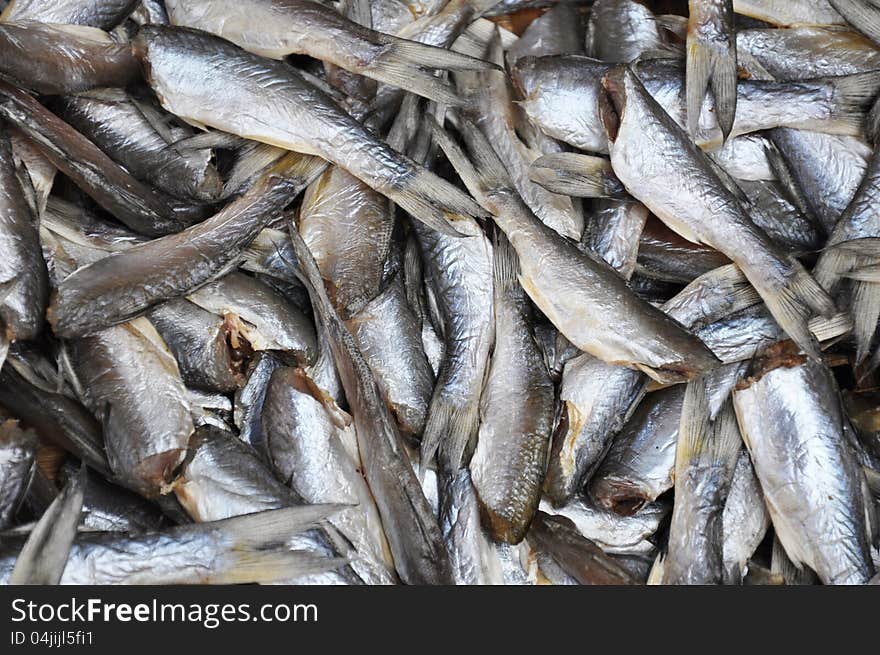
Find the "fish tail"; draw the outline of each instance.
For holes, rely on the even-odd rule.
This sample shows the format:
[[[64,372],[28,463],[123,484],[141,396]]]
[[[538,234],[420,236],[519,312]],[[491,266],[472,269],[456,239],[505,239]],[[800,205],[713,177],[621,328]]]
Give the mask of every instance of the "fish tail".
[[[518,287],[519,260],[516,253],[506,236],[500,230],[496,230],[493,243],[493,263],[494,281],[498,288],[504,290]]]
[[[828,78],[828,81],[834,89],[835,105],[835,122],[840,128],[839,133],[857,135],[861,134],[866,126],[866,113],[876,98],[880,89],[880,71],[869,71],[840,77]]]
[[[697,38],[688,38],[686,57],[686,87],[688,128],[691,135],[696,135],[699,127],[699,121],[703,102],[707,89],[711,86],[715,100],[715,112],[718,123],[726,141],[732,131],[736,114],[738,73],[735,48],[721,46],[703,41]]]
[[[614,174],[609,161],[603,158],[573,153],[554,153],[540,157],[531,164],[529,175],[531,181],[554,193],[576,197],[593,198],[625,198],[627,194],[622,184]]]
[[[853,318],[853,331],[857,345],[856,364],[861,363],[868,355],[873,338],[877,328],[878,318],[880,318],[880,284],[869,282],[853,280],[852,303],[851,309]]]
[[[477,399],[468,402],[463,405],[458,405],[438,396],[432,401],[421,443],[421,467],[424,471],[436,454],[442,460],[443,466],[451,470],[458,470],[461,466],[466,451],[478,429],[479,419],[479,403]]]
[[[788,335],[806,354],[815,359],[820,358],[820,348],[808,325],[809,319],[816,313],[828,318],[838,313],[833,301],[819,283],[795,260],[789,259],[790,268],[781,285],[773,288],[762,294],[766,304],[771,313]]]
[[[452,236],[462,236],[454,227],[455,221],[463,216],[483,217],[487,214],[477,203],[458,188],[425,168],[414,168],[412,173],[403,183],[390,188],[383,188],[382,192],[415,218],[434,230]]]
[[[829,0],[829,4],[851,25],[867,36],[876,43],[880,43],[880,8],[877,3],[872,0]]]
[[[346,563],[345,558],[330,558],[306,551],[289,550],[287,544],[291,536],[317,526],[324,519],[334,514],[344,506],[327,504],[299,506],[261,512],[227,519],[213,523],[212,527],[220,534],[229,549],[221,554],[221,565],[210,574],[212,583],[228,584],[249,583],[269,583],[289,580],[306,575],[324,572],[338,568]]]
[[[478,198],[484,197],[487,191],[510,186],[508,173],[489,142],[480,130],[468,119],[456,116],[458,128],[467,143],[470,153],[466,154],[459,144],[434,120],[427,121],[433,137],[451,163],[471,194]]]
[[[704,378],[699,378],[688,383],[683,400],[676,454],[676,479],[685,476],[686,469],[692,466],[716,466],[729,473],[728,484],[732,478],[734,468],[742,446],[742,443],[731,400],[727,400],[713,422],[710,418],[710,402]]]
[[[458,106],[465,103],[446,80],[436,75],[434,71],[439,70],[466,71],[495,69],[495,65],[473,57],[446,49],[385,35],[383,35],[383,43],[378,54],[358,72],[388,84],[398,87],[448,106]]]

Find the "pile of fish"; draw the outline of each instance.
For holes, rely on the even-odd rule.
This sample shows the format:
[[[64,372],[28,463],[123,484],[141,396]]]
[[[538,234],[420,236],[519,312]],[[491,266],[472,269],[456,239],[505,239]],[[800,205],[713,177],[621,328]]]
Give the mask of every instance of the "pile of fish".
[[[880,126],[880,4],[875,0],[339,0],[11,0],[0,5],[0,580],[15,584],[863,584],[876,581],[880,559],[880,159],[873,146]]]

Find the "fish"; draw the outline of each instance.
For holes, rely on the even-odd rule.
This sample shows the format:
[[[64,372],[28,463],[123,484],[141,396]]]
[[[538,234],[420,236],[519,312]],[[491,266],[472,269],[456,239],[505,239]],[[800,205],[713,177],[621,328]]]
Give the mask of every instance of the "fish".
[[[88,409],[75,398],[45,384],[42,380],[23,377],[9,361],[0,371],[0,405],[7,408],[14,408],[12,415],[44,437],[87,463],[91,468],[105,476],[112,476],[104,446],[101,426]]]
[[[656,17],[645,4],[632,0],[596,0],[592,5],[587,25],[586,50],[589,56],[612,63],[628,63],[648,51],[662,50],[665,44]]]
[[[139,3],[138,0],[64,0],[60,2],[47,3],[36,0],[12,0],[0,14],[0,22],[11,22],[32,21],[49,24],[80,25],[90,26],[106,30],[110,30],[123,22]]]
[[[417,440],[424,432],[434,389],[435,376],[425,352],[417,318],[407,301],[402,272],[397,272],[385,285],[385,289],[346,323],[373,373],[382,398],[391,411],[402,433]]]
[[[516,121],[507,76],[499,71],[487,71],[470,74],[459,74],[455,77],[461,93],[473,99],[473,107],[467,113],[486,136],[499,158],[503,163],[517,192],[533,213],[547,225],[563,236],[573,239],[579,239],[583,231],[584,221],[580,208],[570,197],[548,192],[544,187],[534,184],[530,177],[529,167],[541,154],[523,143],[514,130]],[[500,33],[496,31],[487,45],[486,58],[499,65],[504,64]]]
[[[484,525],[496,541],[517,544],[524,538],[539,504],[555,412],[554,386],[530,328],[529,311],[525,294],[516,281],[517,263],[510,244],[502,240],[493,247],[494,271],[494,343],[489,368],[480,401],[480,422],[475,450],[469,466]]]
[[[332,8],[310,0],[250,0],[243,2],[224,0],[220,2],[166,0],[165,5],[172,25],[202,30],[218,35],[255,54],[274,59],[281,59],[292,54],[308,55],[352,72],[441,102],[456,103],[457,97],[432,74],[432,69],[465,70],[478,70],[488,67],[485,62],[453,52],[375,31],[346,18]]]
[[[48,110],[28,94],[0,82],[0,115],[13,124],[36,145],[42,154],[60,171],[70,178],[99,205],[128,227],[147,236],[158,236],[178,231],[204,218],[208,209],[204,206],[178,201],[137,180],[100,150],[96,145]]]
[[[647,390],[645,376],[631,369],[607,364],[584,353],[565,364],[559,397],[565,405],[554,432],[544,492],[556,506],[564,505],[582,485],[588,483],[607,451],[612,438],[623,428]],[[736,267],[727,265],[700,277],[663,305],[663,310],[686,326],[709,324],[760,301]]]
[[[558,515],[566,518],[574,524],[580,534],[596,544],[605,552],[612,555],[648,555],[657,550],[651,540],[669,514],[669,506],[661,502],[648,504],[631,516],[624,516],[604,510],[584,496],[579,495],[572,498],[568,504],[554,509],[547,500],[542,500],[540,506],[541,511],[549,515]]]
[[[425,283],[439,318],[439,335],[445,345],[444,351],[430,403],[420,446],[420,456],[424,467],[438,451],[450,468],[459,467],[469,445],[478,434],[480,396],[488,367],[494,327],[493,257],[491,244],[475,220],[459,226],[466,238],[451,237],[414,225],[425,267]]]
[[[831,372],[822,364],[783,347],[756,359],[749,375],[734,391],[733,400],[742,436],[750,455],[776,534],[790,559],[798,567],[809,566],[824,584],[858,584],[867,582],[875,572],[869,548],[861,470],[843,433],[843,419],[837,387]]]
[[[795,192],[803,198],[811,214],[826,234],[830,235],[855,194],[865,174],[871,154],[870,147],[856,139],[801,130],[778,128],[770,132],[770,139],[780,156],[780,160],[775,163],[777,167],[781,164],[786,169],[795,188]]]
[[[78,534],[73,543],[59,584],[211,584],[269,583],[334,569],[342,564],[342,560],[287,548],[284,540],[314,525],[338,508],[332,506],[305,506],[286,508],[196,525],[175,526],[139,534],[102,532]],[[0,559],[0,581],[8,581],[17,553],[4,543],[4,552]]]
[[[659,309],[637,298],[616,271],[590,253],[581,251],[540,222],[524,205],[507,181],[500,163],[483,136],[474,128],[466,131],[475,158],[476,168],[450,138],[442,134],[438,128],[434,132],[440,144],[473,194],[477,195],[491,212],[494,220],[510,241],[520,260],[520,282],[528,295],[561,332],[577,347],[609,363],[623,364],[642,371],[659,381],[673,382],[691,378],[700,371],[713,367],[716,361],[702,343]],[[555,262],[552,268],[547,266],[547,260]]]
[[[678,439],[684,390],[680,384],[648,395],[638,406],[622,430],[613,438],[610,448],[590,480],[589,494],[599,508],[625,516],[632,516],[673,486],[676,446]]]
[[[741,585],[748,567],[748,562],[764,538],[770,524],[770,516],[767,510],[759,482],[755,474],[747,449],[743,447],[737,459],[732,479],[722,514],[722,557],[724,568],[724,585]]]
[[[80,473],[69,481],[34,526],[18,555],[8,580],[9,585],[57,585],[60,581],[67,564],[73,542],[76,536],[84,497],[84,488],[85,467],[82,467]]]
[[[204,125],[301,153],[321,157],[341,167],[434,228],[455,233],[448,218],[460,215],[483,216],[483,211],[464,193],[390,148],[366,130],[340,108],[323,92],[306,81],[289,66],[248,53],[227,41],[205,33],[179,28],[144,26],[133,40],[132,48],[144,68],[145,76],[165,109],[196,125]],[[232,108],[237,105],[251,107],[247,114]],[[216,88],[205,88],[205,79],[213,80]],[[236,100],[229,103],[230,90]],[[278,107],[285,107],[283,114],[278,114]]]
[[[875,3],[870,0],[828,0],[828,2],[848,23],[871,39],[875,43],[880,43],[880,10]]]
[[[715,102],[715,109],[718,123],[725,142],[733,129],[737,103],[737,53],[738,43],[734,28],[733,0],[689,0],[688,24],[686,50],[686,89],[688,128],[691,135],[697,134],[704,99],[707,91],[711,87]]]
[[[563,517],[547,515],[539,511],[528,537],[534,548],[545,552],[570,576],[579,584],[590,585],[624,585],[635,584],[634,578],[610,556],[606,554],[593,542],[580,535],[572,522]]]
[[[740,81],[737,85],[737,96],[735,120],[727,137],[734,137],[776,127],[792,127],[850,136],[861,134],[866,114],[877,92],[878,76],[875,70],[851,75],[782,82],[758,79]],[[600,80],[614,68],[614,64],[575,55],[521,58],[513,67],[512,78],[523,99],[520,105],[532,121],[548,134],[578,148],[600,154],[609,153],[608,137],[603,132],[599,110]],[[648,59],[635,63],[639,78],[652,98],[684,129],[688,127],[685,72],[677,61],[666,59]],[[699,146],[708,151],[718,150],[724,142],[724,133],[719,124],[712,95],[704,100],[693,137]]]
[[[0,530],[4,530],[11,526],[28,490],[36,466],[37,438],[33,432],[21,429],[16,420],[8,419],[0,423],[0,450],[2,461],[0,468]]]
[[[818,357],[818,349],[806,323],[815,313],[828,317],[835,313],[835,305],[824,290],[799,262],[781,251],[752,221],[736,197],[724,184],[703,152],[696,147],[653,99],[630,69],[619,69],[604,78],[603,85],[608,95],[602,113],[608,134],[613,168],[626,187],[662,220],[687,239],[716,247],[732,259],[761,295],[774,317],[796,343],[813,357]],[[680,172],[672,178],[664,175],[662,184],[648,160],[650,149],[674,153]],[[711,223],[704,219],[709,210],[714,215]],[[679,184],[670,184],[670,179],[679,179]]]
[[[328,413],[319,395],[319,384],[300,368],[281,367],[272,372],[261,411],[266,450],[274,468],[300,498],[311,504],[333,503],[354,506],[337,514],[330,521],[361,555],[359,559],[351,558],[352,567],[368,583],[393,583],[396,579],[393,562],[383,531],[379,513],[366,482],[359,472],[360,463],[358,453],[350,450],[350,443],[356,439],[350,426],[339,427]]]
[[[688,284],[702,275],[730,263],[729,259],[722,253],[708,246],[691,242],[677,234],[656,218],[649,216],[639,239],[636,272],[649,278],[683,284]]]
[[[300,363],[313,363],[317,355],[317,337],[311,320],[290,301],[257,278],[238,272],[232,272],[195,290],[186,297],[199,307],[223,318],[232,348],[247,351],[275,350],[285,353]]]
[[[720,584],[724,578],[723,543],[723,513],[742,443],[732,404],[726,403],[714,420],[710,420],[708,399],[703,379],[698,379],[688,383],[682,403],[681,418],[675,458],[675,497],[663,574],[663,584]]]
[[[795,27],[742,29],[736,32],[736,49],[745,68],[758,67],[776,79],[781,81],[844,75],[875,70],[880,63],[880,50],[873,43],[856,32],[834,27],[800,25]]]
[[[70,355],[77,388],[81,390],[83,402],[102,424],[108,462],[117,479],[130,488],[148,497],[154,497],[171,492],[194,428],[184,384],[174,357],[151,323],[143,317],[70,342]]]
[[[48,272],[41,252],[37,224],[37,220],[17,175],[13,152],[7,131],[0,127],[0,251],[3,263],[0,269],[0,322],[2,326],[1,342],[6,345],[20,339],[29,340],[37,338],[42,331],[44,314],[48,303]],[[0,359],[1,366],[5,353]]]
[[[67,337],[87,334],[135,318],[161,302],[185,296],[227,272],[262,228],[280,213],[289,201],[323,170],[323,161],[291,154],[281,161],[244,194],[208,219],[180,232],[139,244],[78,269],[60,283],[53,294],[47,316],[56,334]],[[197,258],[201,265],[193,266],[193,258]]]
[[[426,499],[411,465],[402,438],[388,409],[381,399],[374,379],[353,338],[335,312],[323,286],[322,278],[315,262],[298,233],[296,226],[292,226],[290,237],[304,283],[308,286],[316,311],[326,330],[343,387],[351,409],[363,473],[377,506],[398,575],[406,584],[452,584],[454,580],[452,566],[445,548],[439,524]]]
[[[234,391],[244,384],[241,361],[228,341],[229,335],[227,320],[222,316],[209,311],[186,299],[177,299],[160,304],[146,315],[173,354],[183,379],[189,387],[224,393]]]
[[[494,544],[486,530],[481,527],[481,508],[471,479],[470,470],[466,467],[451,471],[444,470],[442,463],[438,474],[439,482],[440,522],[457,585],[481,585],[502,584],[504,579],[502,565]]]
[[[769,23],[782,26],[799,25],[844,25],[843,17],[832,7],[831,0],[734,0],[734,12]]]
[[[128,45],[114,41],[108,33],[98,28],[79,25],[56,25],[31,20],[16,22],[3,19],[0,24],[0,77],[20,87],[42,94],[66,94],[106,87],[123,87],[139,79],[138,64]]]
[[[302,504],[295,493],[278,479],[252,448],[227,431],[209,426],[195,432],[189,444],[190,452],[173,493],[188,516],[198,524]],[[334,541],[334,528],[325,521],[299,534],[291,535],[287,542],[288,547],[330,558],[345,557],[343,550],[346,543]],[[326,584],[337,585],[360,584],[361,580],[347,563],[327,571],[287,580],[305,584]]]
[[[574,4],[567,2],[559,2],[530,23],[517,42],[506,49],[506,59],[510,65],[523,56],[546,56],[558,54],[583,54],[585,46],[585,26]]]
[[[122,89],[102,89],[61,97],[62,115],[68,123],[128,170],[132,175],[153,185],[158,189],[174,197],[196,203],[210,203],[218,198],[223,187],[220,176],[212,162],[212,151],[208,149],[180,149],[175,143],[186,138],[187,131],[177,128],[160,131],[155,128],[163,119],[156,108],[141,101],[136,101]]]
[[[854,323],[854,334],[857,344],[856,361],[861,362],[868,356],[880,313],[880,295],[876,284],[867,279],[853,278],[844,290],[839,290],[844,276],[853,270],[874,262],[875,257],[859,254],[857,247],[851,250],[846,248],[848,241],[858,244],[859,240],[866,240],[870,246],[870,239],[880,236],[880,224],[871,210],[877,190],[880,161],[875,155],[871,157],[863,178],[851,200],[837,222],[814,269],[815,278],[827,289],[838,296],[843,295],[847,298]]]

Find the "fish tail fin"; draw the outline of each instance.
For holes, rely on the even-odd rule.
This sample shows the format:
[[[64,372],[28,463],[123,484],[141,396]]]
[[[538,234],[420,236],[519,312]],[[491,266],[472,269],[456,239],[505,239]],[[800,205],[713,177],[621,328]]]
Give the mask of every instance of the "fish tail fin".
[[[707,89],[711,86],[715,100],[715,111],[717,120],[725,140],[729,137],[734,124],[737,100],[737,86],[738,74],[735,48],[722,47],[693,38],[688,38],[686,55],[686,86],[688,129],[692,136],[698,132],[701,110]]]
[[[86,469],[84,464],[77,475],[71,479],[62,491],[52,502],[31,532],[16,561],[8,582],[13,585],[30,584],[54,585],[60,582],[79,525],[86,484]]]
[[[494,280],[499,289],[504,290],[518,287],[519,260],[516,253],[506,236],[500,230],[496,230],[493,245],[493,264]]]
[[[880,137],[880,97],[877,98],[868,114],[865,127],[867,136],[870,142],[876,146]]]
[[[880,43],[880,6],[873,0],[828,0],[832,6],[848,23],[867,36],[876,43]]]
[[[573,153],[554,153],[540,157],[531,164],[529,172],[529,179],[537,184],[554,193],[576,197],[591,198],[626,198],[625,189],[613,172],[609,161],[603,158]]]
[[[676,450],[676,479],[685,475],[686,467],[694,465],[719,466],[729,475],[728,482],[732,476],[742,443],[731,400],[725,402],[714,421],[710,419],[710,402],[704,377],[688,382],[682,406],[678,440]]]
[[[463,54],[449,50],[383,34],[381,49],[372,60],[357,72],[448,106],[458,106],[464,104],[463,100],[443,77],[436,74],[435,70],[470,71],[477,71],[497,68],[494,64]]]
[[[873,338],[877,328],[878,318],[880,318],[880,284],[854,280],[852,292],[852,304],[853,330],[857,345],[856,364],[860,363],[868,356]]]
[[[762,295],[770,312],[792,340],[810,357],[816,359],[820,358],[820,348],[808,325],[809,319],[816,314],[829,318],[835,315],[837,311],[833,301],[822,287],[803,267],[800,263],[793,259],[789,260],[791,267],[782,284]]]
[[[461,466],[466,451],[477,430],[479,422],[479,401],[475,400],[468,402],[462,406],[454,404],[438,396],[432,401],[421,444],[421,466],[423,470],[428,466],[435,455],[442,459],[443,466],[451,470],[458,470]]]
[[[457,121],[459,129],[466,140],[471,154],[466,154],[460,145],[435,121],[429,119],[428,123],[435,141],[443,151],[471,194],[478,198],[484,197],[487,191],[509,186],[509,176],[494,150],[479,129],[467,119],[460,117]]]
[[[455,221],[464,216],[483,217],[487,214],[472,198],[450,183],[428,170],[420,167],[414,168],[413,173],[399,186],[381,189],[384,193],[416,219],[433,229],[451,236],[462,236],[455,228]]]
[[[866,114],[880,91],[880,71],[869,71],[840,77],[826,78],[835,91],[835,121],[841,128],[840,132],[845,134],[859,135],[866,126]]]
[[[287,544],[293,535],[318,526],[323,520],[339,511],[344,505],[325,505],[299,506],[267,511],[235,517],[216,522],[213,525],[227,549],[221,554],[221,565],[210,574],[212,583],[232,584],[245,583],[267,583],[291,580],[300,576],[332,570],[345,564],[347,560],[340,558],[330,558],[306,551],[290,550]]]

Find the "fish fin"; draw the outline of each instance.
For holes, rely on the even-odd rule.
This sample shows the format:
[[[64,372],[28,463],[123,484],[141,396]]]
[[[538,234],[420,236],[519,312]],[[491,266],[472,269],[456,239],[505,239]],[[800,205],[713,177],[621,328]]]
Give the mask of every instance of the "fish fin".
[[[819,342],[825,342],[852,332],[854,326],[852,318],[848,312],[841,312],[830,318],[819,316],[810,320],[808,324],[810,330]]]
[[[627,194],[623,186],[614,174],[609,161],[603,158],[573,153],[554,153],[539,157],[531,165],[529,172],[529,179],[537,184],[554,193],[576,197],[597,198],[625,198]]]
[[[880,71],[869,71],[845,76],[824,78],[835,90],[835,121],[844,129],[842,133],[856,135],[861,134],[866,125],[866,112],[877,97],[880,90]]]
[[[879,97],[874,103],[866,118],[866,123],[865,127],[867,136],[870,143],[876,146],[878,145],[878,138],[880,138],[880,97]]]
[[[506,289],[518,287],[519,261],[516,252],[504,234],[500,230],[496,230],[493,242],[493,267],[495,284],[501,289]]]
[[[876,265],[870,265],[853,270],[843,275],[848,279],[862,282],[873,283],[880,283],[880,266]]]
[[[461,467],[465,453],[479,426],[479,401],[475,399],[462,405],[453,404],[438,395],[432,400],[421,443],[420,456],[420,466],[423,471],[428,466],[435,455],[442,459],[443,465],[452,471]]]
[[[496,64],[482,59],[443,48],[425,44],[415,41],[403,39],[386,35],[392,50],[381,53],[380,57],[388,56],[415,66],[453,71],[474,71],[494,70],[504,71],[501,67]],[[389,56],[388,52],[394,52]]]
[[[510,186],[507,172],[494,150],[476,126],[464,118],[458,118],[458,127],[469,142],[470,156],[466,154],[459,144],[434,120],[429,118],[427,122],[433,137],[451,163],[471,194],[478,198],[484,197],[486,192],[499,188],[505,188]]]
[[[810,206],[797,179],[785,158],[773,142],[765,141],[764,149],[770,169],[776,176],[784,197],[788,201],[815,225],[822,225]]]
[[[280,582],[289,582],[307,575],[318,574],[337,569],[347,564],[347,560],[343,558],[332,558],[305,551],[291,550],[283,550],[267,551],[258,550],[254,551],[236,551],[231,554],[231,561],[221,569],[210,573],[210,584],[246,584],[250,583],[265,584]]]
[[[175,141],[171,145],[180,152],[194,151],[217,148],[232,149],[239,149],[247,143],[247,140],[236,135],[216,130],[209,130],[209,131],[201,133]]]
[[[342,504],[312,504],[271,510],[229,518],[215,523],[218,529],[229,535],[235,547],[245,550],[255,550],[264,549],[274,544],[283,544],[293,535],[318,526],[322,521],[349,506]]]
[[[83,464],[77,475],[73,477],[44,513],[31,532],[17,558],[8,582],[14,585],[30,584],[57,585],[61,580],[78,527],[84,498],[86,475],[86,468]]]
[[[715,173],[724,187],[734,196],[743,207],[747,209],[751,205],[748,197],[731,174],[713,159],[707,156],[704,159],[709,165]]]
[[[829,4],[851,25],[857,30],[867,36],[876,43],[880,44],[880,6],[872,0],[829,0]]]
[[[395,58],[393,49],[375,59],[362,71],[357,71],[368,77],[426,98],[447,106],[459,106],[466,103],[446,80],[425,69],[413,66],[405,61]]]
[[[698,133],[700,115],[707,89],[711,86],[715,100],[716,119],[726,141],[732,130],[736,113],[738,72],[735,47],[720,47],[716,44],[704,42],[698,38],[689,36],[686,51],[686,88],[688,129],[692,136]]]
[[[856,364],[860,363],[868,356],[873,338],[877,328],[878,318],[880,318],[880,284],[861,281],[853,281],[852,300],[853,330],[857,345]]]
[[[865,237],[844,241],[827,247],[826,250],[835,249],[862,256],[880,259],[880,238],[872,237]]]
[[[730,483],[742,443],[731,400],[726,400],[714,421],[710,420],[710,399],[706,390],[705,379],[701,377],[688,383],[682,406],[676,454],[676,479],[684,475],[685,468],[693,465],[704,466],[717,466],[723,469]]]
[[[796,260],[790,259],[792,268],[783,285],[779,288],[762,295],[768,308],[773,316],[788,335],[806,354],[815,359],[820,357],[819,346],[808,327],[808,321],[815,312],[829,318],[837,313],[834,303],[825,291]]]
[[[464,236],[455,227],[455,221],[464,216],[485,217],[486,213],[478,204],[456,187],[427,169],[418,169],[413,176],[407,179],[400,188],[383,189],[383,193],[415,218],[434,230],[450,236]]]

